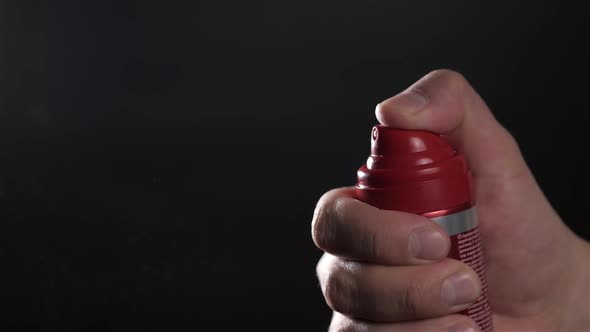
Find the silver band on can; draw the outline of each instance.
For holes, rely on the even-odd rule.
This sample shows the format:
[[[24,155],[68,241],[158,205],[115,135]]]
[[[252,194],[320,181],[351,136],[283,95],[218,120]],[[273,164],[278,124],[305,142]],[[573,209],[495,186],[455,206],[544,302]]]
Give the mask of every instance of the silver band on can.
[[[478,225],[475,207],[473,207],[468,209],[452,214],[442,216],[431,219],[443,227],[450,237],[451,236],[466,232],[474,228]]]

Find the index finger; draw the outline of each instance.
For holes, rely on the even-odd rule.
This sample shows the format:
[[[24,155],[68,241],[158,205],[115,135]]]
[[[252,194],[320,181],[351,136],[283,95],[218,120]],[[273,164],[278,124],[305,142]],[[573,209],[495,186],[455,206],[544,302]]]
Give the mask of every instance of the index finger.
[[[354,188],[348,187],[331,190],[321,197],[316,207],[312,223],[312,236],[315,243],[319,248],[333,255],[349,259],[387,265],[403,265],[418,264],[427,261],[442,259],[447,256],[450,248],[450,240],[445,231],[438,225],[425,217],[405,212],[381,210],[355,199]]]

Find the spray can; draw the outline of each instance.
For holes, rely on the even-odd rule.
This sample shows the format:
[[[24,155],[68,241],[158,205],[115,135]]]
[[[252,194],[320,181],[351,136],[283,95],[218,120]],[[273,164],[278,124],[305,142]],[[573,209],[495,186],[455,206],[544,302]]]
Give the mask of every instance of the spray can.
[[[451,245],[449,257],[464,262],[475,270],[481,280],[482,286],[482,295],[469,307],[460,313],[468,316],[477,322],[483,332],[493,332],[491,309],[488,304],[485,265],[480,239],[474,203],[472,199],[470,174],[463,155],[454,150],[443,137],[427,131],[403,130],[378,125],[373,127],[371,135],[371,154],[366,163],[358,171],[358,179],[356,190],[357,198],[364,202],[381,209],[403,211],[422,215],[431,219],[443,227],[450,237]]]

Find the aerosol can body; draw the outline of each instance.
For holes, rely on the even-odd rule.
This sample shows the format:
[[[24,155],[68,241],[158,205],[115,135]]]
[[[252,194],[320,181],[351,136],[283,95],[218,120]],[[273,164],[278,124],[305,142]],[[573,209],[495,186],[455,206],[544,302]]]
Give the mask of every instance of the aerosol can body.
[[[475,270],[481,280],[482,286],[482,294],[470,307],[461,312],[476,321],[483,332],[493,332],[491,312],[487,299],[487,286],[484,256],[481,248],[476,209],[471,192],[471,177],[463,155],[459,153],[441,136],[427,131],[403,130],[378,125],[374,127],[371,133],[371,154],[366,163],[358,171],[358,180],[356,188],[357,197],[362,201],[381,209],[403,211],[422,215],[429,218],[442,226],[451,238],[451,246],[449,257],[464,262]]]

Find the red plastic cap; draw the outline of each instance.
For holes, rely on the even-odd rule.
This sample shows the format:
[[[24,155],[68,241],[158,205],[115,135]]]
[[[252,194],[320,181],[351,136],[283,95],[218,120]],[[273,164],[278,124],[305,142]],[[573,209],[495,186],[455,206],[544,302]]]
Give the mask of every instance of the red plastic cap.
[[[463,156],[457,153],[444,138],[432,132],[403,130],[378,125],[373,128],[371,135],[371,156],[367,159],[367,164],[361,167],[358,172],[357,195],[360,200],[382,209],[405,211],[420,214],[449,209],[471,204],[470,185],[470,176]]]

